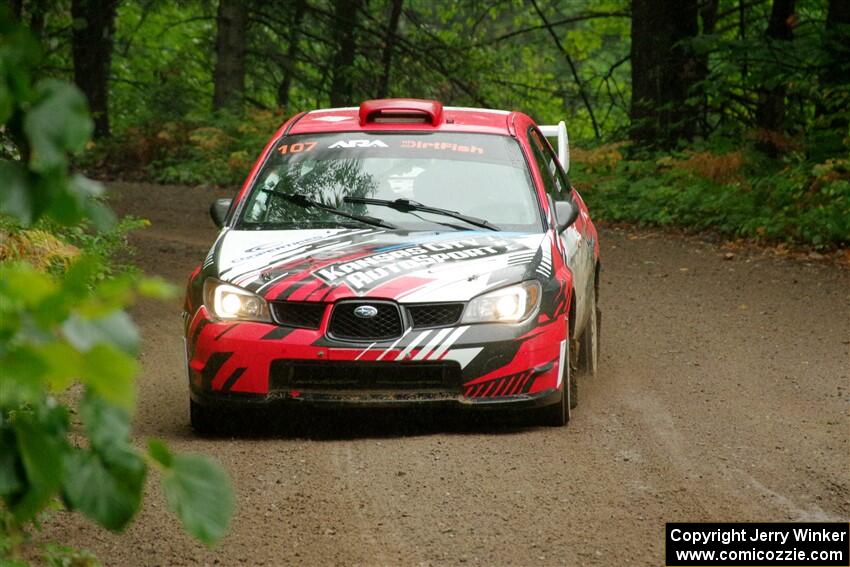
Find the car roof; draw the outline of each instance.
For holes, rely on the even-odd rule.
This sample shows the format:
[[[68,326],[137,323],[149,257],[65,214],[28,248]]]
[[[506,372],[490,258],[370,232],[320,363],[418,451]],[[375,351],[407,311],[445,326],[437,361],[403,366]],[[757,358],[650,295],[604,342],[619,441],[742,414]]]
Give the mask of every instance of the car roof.
[[[478,133],[510,135],[510,126],[514,113],[509,111],[480,108],[452,107],[443,107],[435,101],[413,101],[417,103],[432,105],[439,113],[434,123],[386,122],[371,122],[363,123],[362,112],[366,105],[371,104],[370,109],[396,104],[412,99],[386,99],[366,102],[360,107],[350,107],[313,110],[293,117],[287,125],[287,134],[307,134],[312,133],[361,131],[365,132],[388,131],[424,131]]]

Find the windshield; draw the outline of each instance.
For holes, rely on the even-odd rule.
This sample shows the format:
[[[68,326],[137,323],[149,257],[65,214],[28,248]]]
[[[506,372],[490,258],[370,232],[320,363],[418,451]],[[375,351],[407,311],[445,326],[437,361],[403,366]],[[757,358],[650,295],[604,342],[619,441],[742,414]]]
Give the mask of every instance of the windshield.
[[[360,226],[360,221],[330,212],[328,207],[353,215],[377,218],[404,231],[445,229],[480,230],[463,220],[444,215],[415,210],[400,210],[380,205],[345,201],[346,197],[392,201],[403,199],[485,220],[501,230],[538,233],[542,229],[537,202],[526,164],[516,140],[508,136],[477,134],[436,133],[376,133],[350,132],[333,134],[285,136],[272,151],[257,178],[241,214],[238,229],[282,229]],[[314,203],[290,199],[286,195],[299,195]]]

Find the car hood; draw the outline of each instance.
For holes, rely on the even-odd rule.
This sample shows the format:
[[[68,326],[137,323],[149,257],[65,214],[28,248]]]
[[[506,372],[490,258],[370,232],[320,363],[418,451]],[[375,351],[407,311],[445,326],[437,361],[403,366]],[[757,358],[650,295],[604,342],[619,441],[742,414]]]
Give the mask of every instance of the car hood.
[[[270,300],[311,301],[331,301],[351,297],[387,298],[406,303],[450,301],[465,301],[487,290],[539,275],[547,277],[551,272],[551,241],[545,234],[510,233],[486,231],[406,232],[375,229],[323,229],[319,230],[258,231],[225,230],[219,236],[204,264],[206,274],[258,293]]]

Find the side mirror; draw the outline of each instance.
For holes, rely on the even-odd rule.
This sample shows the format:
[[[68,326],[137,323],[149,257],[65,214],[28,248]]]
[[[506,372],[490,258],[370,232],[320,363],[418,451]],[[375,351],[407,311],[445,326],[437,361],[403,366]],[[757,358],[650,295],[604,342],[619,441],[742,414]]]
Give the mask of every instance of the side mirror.
[[[210,215],[213,221],[218,228],[223,228],[227,214],[233,200],[229,198],[222,198],[214,201],[210,207]]]
[[[579,209],[573,202],[567,201],[555,201],[555,213],[557,224],[558,232],[562,232],[571,226],[576,220],[579,214]]]

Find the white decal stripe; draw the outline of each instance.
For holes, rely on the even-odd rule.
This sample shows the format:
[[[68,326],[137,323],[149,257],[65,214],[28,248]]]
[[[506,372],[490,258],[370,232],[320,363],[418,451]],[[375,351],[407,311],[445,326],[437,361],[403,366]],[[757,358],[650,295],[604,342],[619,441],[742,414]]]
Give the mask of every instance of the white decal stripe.
[[[560,346],[560,356],[558,378],[556,387],[560,387],[562,381],[563,375],[563,371],[565,362],[566,344],[567,344],[566,340],[562,340]]]
[[[319,246],[306,250],[305,249],[322,240],[335,237],[340,235],[330,235],[324,238],[316,237],[306,240],[294,242],[291,246],[285,246],[283,253],[278,249],[266,254],[259,254],[249,259],[232,266],[227,270],[223,271],[222,274],[239,269],[243,270],[235,275],[228,275],[229,281],[243,281],[253,279],[263,270],[271,266],[294,259],[306,253],[310,254],[337,247],[343,244],[350,244],[352,240],[347,240],[343,243],[337,242],[324,246]],[[364,236],[374,231],[365,229],[360,231],[350,232],[344,235],[345,239],[354,236]]]
[[[387,354],[399,344],[405,336],[409,333],[411,329],[409,327],[403,334],[403,335],[396,340],[392,345],[383,351],[379,357],[375,360],[382,360],[386,354]]]
[[[409,345],[402,351],[398,354],[395,360],[401,360],[411,352],[416,345],[417,345],[428,336],[432,332],[429,330],[423,332],[413,339]]]
[[[430,352],[439,345],[440,342],[451,332],[452,328],[445,328],[437,332],[434,336],[415,356],[412,360],[424,360]]]
[[[237,277],[239,282],[248,282],[252,281],[268,268],[305,257],[315,253],[320,253],[325,251],[347,246],[351,244],[351,241],[344,242],[326,246],[321,246],[307,250],[299,249],[271,259],[264,260],[261,265],[247,272],[241,274]],[[263,284],[257,291],[278,281],[282,276],[278,277]]]
[[[350,240],[345,242],[314,249],[306,252],[301,252],[282,259],[275,259],[273,263],[277,264],[303,258],[315,253],[322,253],[327,251],[346,247],[352,244]],[[274,284],[283,278],[287,276],[287,274],[283,274],[265,283],[256,290],[257,294],[265,288]],[[266,266],[257,270],[249,277],[240,277],[240,282],[251,281],[261,273],[268,266]]]
[[[377,241],[377,237],[367,240],[363,240],[355,242],[349,240],[341,243],[337,243],[325,246],[318,247],[307,251],[298,251],[282,258],[276,258],[257,270],[255,272],[251,278],[247,280],[249,282],[266,268],[269,263],[279,264],[285,262],[289,262],[319,253],[324,253],[328,251],[341,249],[353,246],[359,246]],[[259,291],[277,281],[279,277],[264,284],[256,291]]]
[[[469,327],[468,325],[455,329],[453,332],[443,344],[433,352],[429,359],[432,360],[439,360],[442,355],[450,348]]]
[[[355,360],[359,360],[364,354],[374,347],[376,343],[374,342],[373,342],[365,349],[359,353]]]
[[[454,349],[448,352],[444,359],[445,360],[454,360],[458,362],[463,370],[483,349],[483,347],[470,348]]]
[[[296,239],[277,245],[267,244],[268,249],[255,252],[246,258],[235,260],[231,266],[222,272],[222,274],[232,272],[243,267],[243,272],[229,277],[236,278],[248,271],[252,271],[256,268],[244,270],[245,266],[257,264],[264,266],[293,254],[297,254],[309,247],[331,239],[333,241],[339,238],[348,238],[371,232],[367,229],[352,232],[336,231],[300,240]]]

